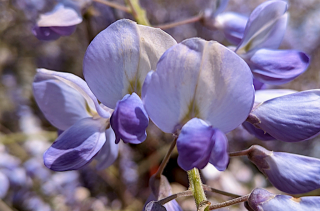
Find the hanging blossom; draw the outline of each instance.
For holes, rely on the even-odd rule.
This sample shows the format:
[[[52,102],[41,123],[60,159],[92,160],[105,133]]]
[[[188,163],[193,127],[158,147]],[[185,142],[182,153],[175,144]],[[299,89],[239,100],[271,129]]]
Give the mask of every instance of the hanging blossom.
[[[147,75],[150,70],[154,70],[160,57],[169,47],[173,46],[176,42],[173,38],[162,30],[136,24],[135,22],[128,20],[120,20],[109,26],[106,30],[96,36],[87,49],[83,63],[83,74],[88,85],[99,101],[108,107],[114,109],[110,122],[116,136],[116,144],[122,139],[126,143],[138,144],[144,141],[146,137],[146,129],[149,121],[147,113],[140,98],[142,86]]]
[[[248,17],[245,16],[234,12],[223,12],[228,4],[229,0],[218,0],[214,1],[214,5],[211,7],[205,10],[204,15],[203,21],[204,25],[210,28],[219,30],[223,32],[225,37],[230,43],[234,45],[238,45],[241,41],[243,37],[247,21],[248,21]]]
[[[289,153],[283,152],[276,152],[270,151],[260,146],[254,145],[248,149],[247,157],[248,157],[268,179],[276,188],[286,193],[293,194],[300,194],[309,192],[320,188],[320,159]]]
[[[273,194],[264,189],[257,188],[252,191],[248,200],[248,204],[253,211],[281,211],[279,210],[286,211],[316,211],[320,210],[320,196],[309,196],[298,198],[286,195],[279,195]]]
[[[144,141],[146,137],[146,128],[148,124],[148,116],[139,97],[144,78],[149,71],[155,67],[158,60],[165,50],[176,43],[172,37],[161,30],[139,25],[129,20],[119,20],[97,35],[88,48],[84,60],[84,74],[87,82],[72,74],[39,69],[33,84],[34,96],[40,108],[51,123],[60,130],[64,131],[53,144],[44,154],[44,162],[48,168],[59,171],[78,169],[85,165],[95,156],[101,161],[100,169],[112,164],[117,155],[117,144],[121,139],[126,143],[138,144]],[[108,129],[111,124],[112,130]]]
[[[55,6],[53,10],[44,14],[41,14],[37,22],[32,31],[35,36],[40,40],[55,40],[62,36],[68,36],[72,34],[75,30],[77,25],[82,22],[82,17],[79,5],[77,3],[70,0],[66,0],[61,2],[60,2]]]
[[[109,119],[112,111],[99,103],[85,82],[80,78],[72,74],[53,71],[42,69],[38,69],[33,84],[33,91],[36,102],[49,122],[59,130],[64,131],[44,154],[44,164],[49,168],[56,171],[74,170],[80,168],[92,160],[95,156],[98,161],[97,168],[99,169],[106,168],[114,162],[117,157],[118,151],[118,145],[114,143],[114,139],[115,135],[110,127]]]
[[[272,89],[268,90],[258,90],[255,94],[255,102],[252,110],[245,123],[243,123],[244,128],[257,137],[262,140],[275,140],[275,139],[288,142],[295,142],[307,140],[317,136],[320,132],[320,122],[319,118],[320,112],[320,90],[318,89],[304,91],[298,92],[293,90],[279,89]]]
[[[263,87],[263,83],[278,85],[286,83],[292,80],[304,72],[307,68],[309,64],[309,58],[305,53],[294,50],[277,50],[281,43],[285,32],[288,17],[287,12],[287,3],[283,1],[266,1],[257,7],[251,14],[246,25],[242,39],[234,51],[243,58],[247,62],[250,67],[255,79],[255,85],[256,89],[260,89]]]
[[[223,170],[227,167],[229,160],[227,149],[228,142],[225,133],[234,129],[246,119],[253,105],[254,93],[252,75],[249,68],[245,62],[233,52],[216,42],[212,41],[208,42],[199,38],[192,38],[174,46],[166,51],[159,61],[155,72],[150,72],[147,77],[143,89],[143,97],[145,107],[151,119],[163,132],[179,134],[177,141],[177,148],[179,153],[178,160],[178,164],[186,171],[195,167],[200,169],[205,167],[209,161],[212,164],[219,170]]]

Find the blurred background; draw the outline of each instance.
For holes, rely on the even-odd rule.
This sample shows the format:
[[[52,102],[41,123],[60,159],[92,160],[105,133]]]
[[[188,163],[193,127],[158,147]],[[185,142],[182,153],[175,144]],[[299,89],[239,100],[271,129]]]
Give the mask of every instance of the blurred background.
[[[62,37],[55,41],[40,41],[33,35],[31,30],[40,14],[51,10],[57,2],[52,0],[0,0],[0,211],[48,211],[52,210],[67,211],[77,211],[142,210],[145,202],[149,195],[148,181],[151,175],[155,173],[172,140],[172,136],[163,133],[151,123],[148,129],[148,139],[140,145],[121,145],[118,159],[110,168],[97,172],[94,162],[77,171],[61,172],[53,172],[43,165],[42,153],[50,146],[57,136],[56,129],[46,120],[34,101],[32,90],[32,82],[37,68],[46,68],[52,70],[70,72],[82,77],[82,60],[88,44],[98,33],[117,20],[123,18],[133,19],[132,15],[99,3],[86,0],[78,0],[87,6],[83,12],[84,20],[70,37]],[[302,90],[320,88],[320,35],[320,0],[289,0],[289,21],[285,37],[280,48],[304,51],[311,57],[311,64],[305,73],[290,83],[275,88],[289,88],[301,91]],[[264,187],[275,193],[279,193],[246,158],[231,158],[229,168],[224,172],[219,172],[212,166],[207,166],[202,172],[203,182],[213,187],[241,195],[248,194],[255,187]],[[141,6],[146,10],[148,19],[152,25],[159,25],[189,18],[210,7],[210,0],[140,0]],[[298,143],[288,143],[277,141],[264,142],[256,139],[240,127],[228,134],[230,151],[244,150],[253,144],[259,144],[270,150],[291,152],[320,158],[320,142],[319,138]],[[225,40],[222,32],[210,30],[197,22],[165,30],[179,42],[187,38],[198,37],[208,40],[215,40],[227,46],[231,45]],[[187,174],[176,164],[177,152],[175,151],[164,172],[172,186],[173,193],[184,191],[188,186]],[[230,0],[226,10],[240,13],[248,16],[263,0]],[[177,199],[183,210],[196,210],[192,197]],[[229,198],[209,192],[208,197],[213,202],[222,202]],[[219,209],[220,210],[246,210],[242,205]],[[320,191],[313,191],[311,195],[319,195]],[[114,0],[120,4],[126,4],[121,0]]]

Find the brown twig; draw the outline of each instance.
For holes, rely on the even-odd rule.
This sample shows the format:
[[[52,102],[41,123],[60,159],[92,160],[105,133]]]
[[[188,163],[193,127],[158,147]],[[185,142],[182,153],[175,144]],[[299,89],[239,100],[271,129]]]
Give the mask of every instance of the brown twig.
[[[110,7],[112,7],[116,9],[121,10],[128,13],[131,13],[131,9],[125,6],[118,4],[117,3],[104,0],[92,0],[99,3],[104,4]]]
[[[199,14],[190,18],[184,20],[171,23],[165,24],[154,26],[155,28],[166,29],[172,28],[177,26],[186,24],[191,23],[193,23],[199,21],[203,18],[203,13],[199,13]]]

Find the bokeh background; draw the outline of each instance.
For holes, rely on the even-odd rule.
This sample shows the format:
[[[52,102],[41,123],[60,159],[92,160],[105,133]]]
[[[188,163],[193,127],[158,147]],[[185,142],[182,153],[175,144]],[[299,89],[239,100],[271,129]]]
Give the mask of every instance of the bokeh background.
[[[94,162],[77,171],[61,172],[54,172],[44,167],[42,153],[50,146],[57,136],[56,129],[46,120],[34,101],[32,93],[32,81],[38,67],[59,71],[70,72],[82,77],[82,62],[85,51],[89,43],[98,33],[117,20],[123,18],[134,19],[131,15],[99,3],[80,0],[87,8],[83,10],[84,20],[77,28],[73,35],[49,42],[36,40],[31,30],[40,13],[51,10],[57,1],[49,0],[0,0],[0,211],[48,211],[52,210],[67,211],[77,211],[142,210],[145,202],[149,195],[148,181],[151,175],[156,171],[172,140],[172,136],[163,133],[151,123],[148,129],[148,139],[140,145],[121,145],[120,153],[116,162],[106,170],[96,171]],[[282,49],[296,49],[306,52],[311,58],[311,63],[307,71],[289,84],[272,88],[288,88],[302,90],[320,88],[320,0],[289,0],[289,21],[285,37],[281,45]],[[224,172],[219,172],[212,166],[206,167],[202,172],[203,180],[207,185],[241,195],[248,194],[255,187],[264,187],[275,193],[279,193],[246,158],[232,158],[228,169]],[[148,19],[152,25],[157,25],[187,19],[210,7],[212,2],[205,0],[140,0],[142,7],[146,9]],[[320,138],[298,143],[286,143],[278,141],[264,142],[256,139],[245,131],[239,128],[228,134],[230,151],[246,149],[253,144],[258,144],[275,151],[285,151],[320,158]],[[222,32],[205,28],[200,21],[165,30],[179,42],[189,37],[201,37],[207,40],[215,40],[229,46]],[[176,161],[177,155],[176,150],[164,172],[171,184],[174,193],[187,190],[188,184],[186,172],[179,168]],[[230,0],[226,11],[234,11],[248,16],[263,0]],[[194,198],[177,199],[184,210],[195,210]],[[221,202],[229,198],[209,192],[208,197],[213,202]],[[242,205],[219,209],[220,210],[246,210]],[[320,191],[313,191],[311,195],[319,195]],[[125,3],[120,0],[113,0],[121,5]]]

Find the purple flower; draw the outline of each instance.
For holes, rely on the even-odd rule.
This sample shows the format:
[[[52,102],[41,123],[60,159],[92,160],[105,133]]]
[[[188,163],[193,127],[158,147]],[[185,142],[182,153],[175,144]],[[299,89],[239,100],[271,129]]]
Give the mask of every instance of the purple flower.
[[[231,43],[235,45],[239,44],[243,36],[246,25],[248,18],[240,14],[232,12],[226,12],[222,13],[222,11],[226,8],[228,1],[229,0],[218,0],[213,2],[215,3],[214,7],[209,9],[205,10],[204,19],[204,25],[210,28],[221,30],[224,34],[226,39]]]
[[[278,140],[289,142],[296,142],[311,139],[320,133],[320,119],[318,118],[320,114],[320,90],[318,89],[299,92],[297,92],[290,90],[276,90],[272,91],[262,90],[256,92],[262,96],[260,104],[256,104],[250,114],[247,120],[257,128],[262,130]],[[278,97],[272,98],[272,94]],[[267,100],[263,102],[263,98]]]
[[[116,158],[118,153],[118,146],[112,141],[112,130],[108,129],[111,110],[100,104],[90,90],[86,83],[80,78],[69,73],[57,72],[43,69],[39,69],[35,77],[33,84],[33,90],[35,99],[38,105],[50,123],[59,129],[64,131],[44,154],[44,162],[47,167],[53,170],[58,171],[72,170],[80,168],[92,160],[97,154],[101,150],[109,156],[98,156],[98,166],[102,166],[105,168],[112,164]]]
[[[273,194],[269,192],[266,190],[259,188],[253,190],[249,197],[248,202],[251,208],[255,211],[281,211],[279,210],[286,211],[318,211],[320,208],[320,197],[316,196],[313,196],[297,198],[291,196],[285,195],[279,195]]]
[[[59,3],[55,6],[53,10],[47,13],[40,15],[40,16],[36,24],[33,28],[33,34],[40,40],[55,40],[62,36],[68,36],[72,34],[76,29],[76,25],[82,22],[82,17],[79,6],[75,3],[71,1],[64,1],[63,3]]]
[[[163,131],[169,133],[177,133],[181,132],[177,142],[179,157],[178,156],[179,164],[184,170],[188,170],[194,167],[203,168],[206,163],[211,162],[222,170],[226,168],[228,158],[227,151],[227,141],[223,133],[231,131],[245,120],[252,107],[254,96],[254,92],[252,79],[252,75],[249,68],[244,61],[233,52],[216,42],[210,41],[210,42],[197,38],[192,38],[174,46],[165,52],[159,61],[157,65],[156,71],[150,74],[147,79],[147,83],[144,87],[144,101],[145,107],[152,121]]]
[[[111,126],[116,133],[116,143],[121,139],[126,143],[140,143],[145,140],[146,136],[145,130],[148,125],[148,116],[143,106],[142,100],[140,98],[142,85],[149,71],[155,68],[160,57],[164,51],[176,43],[172,37],[160,29],[139,25],[132,21],[123,19],[111,24],[108,28],[98,34],[89,46],[86,52],[83,64],[84,72],[84,76],[88,85],[99,101],[110,108],[115,110],[111,118]]]
[[[255,145],[250,148],[248,153],[248,157],[259,169],[269,180],[276,188],[284,192],[291,194],[299,194],[309,192],[314,190],[320,188],[320,160],[315,158],[282,152],[277,152],[269,151],[264,148],[260,146]]]
[[[283,1],[266,1],[257,7],[251,14],[247,23],[242,40],[234,51],[243,58],[249,65],[255,78],[264,83],[273,84],[277,85],[289,82],[304,72],[307,68],[309,64],[309,58],[305,53],[294,50],[275,50],[279,47],[284,35],[287,22],[287,3]]]

